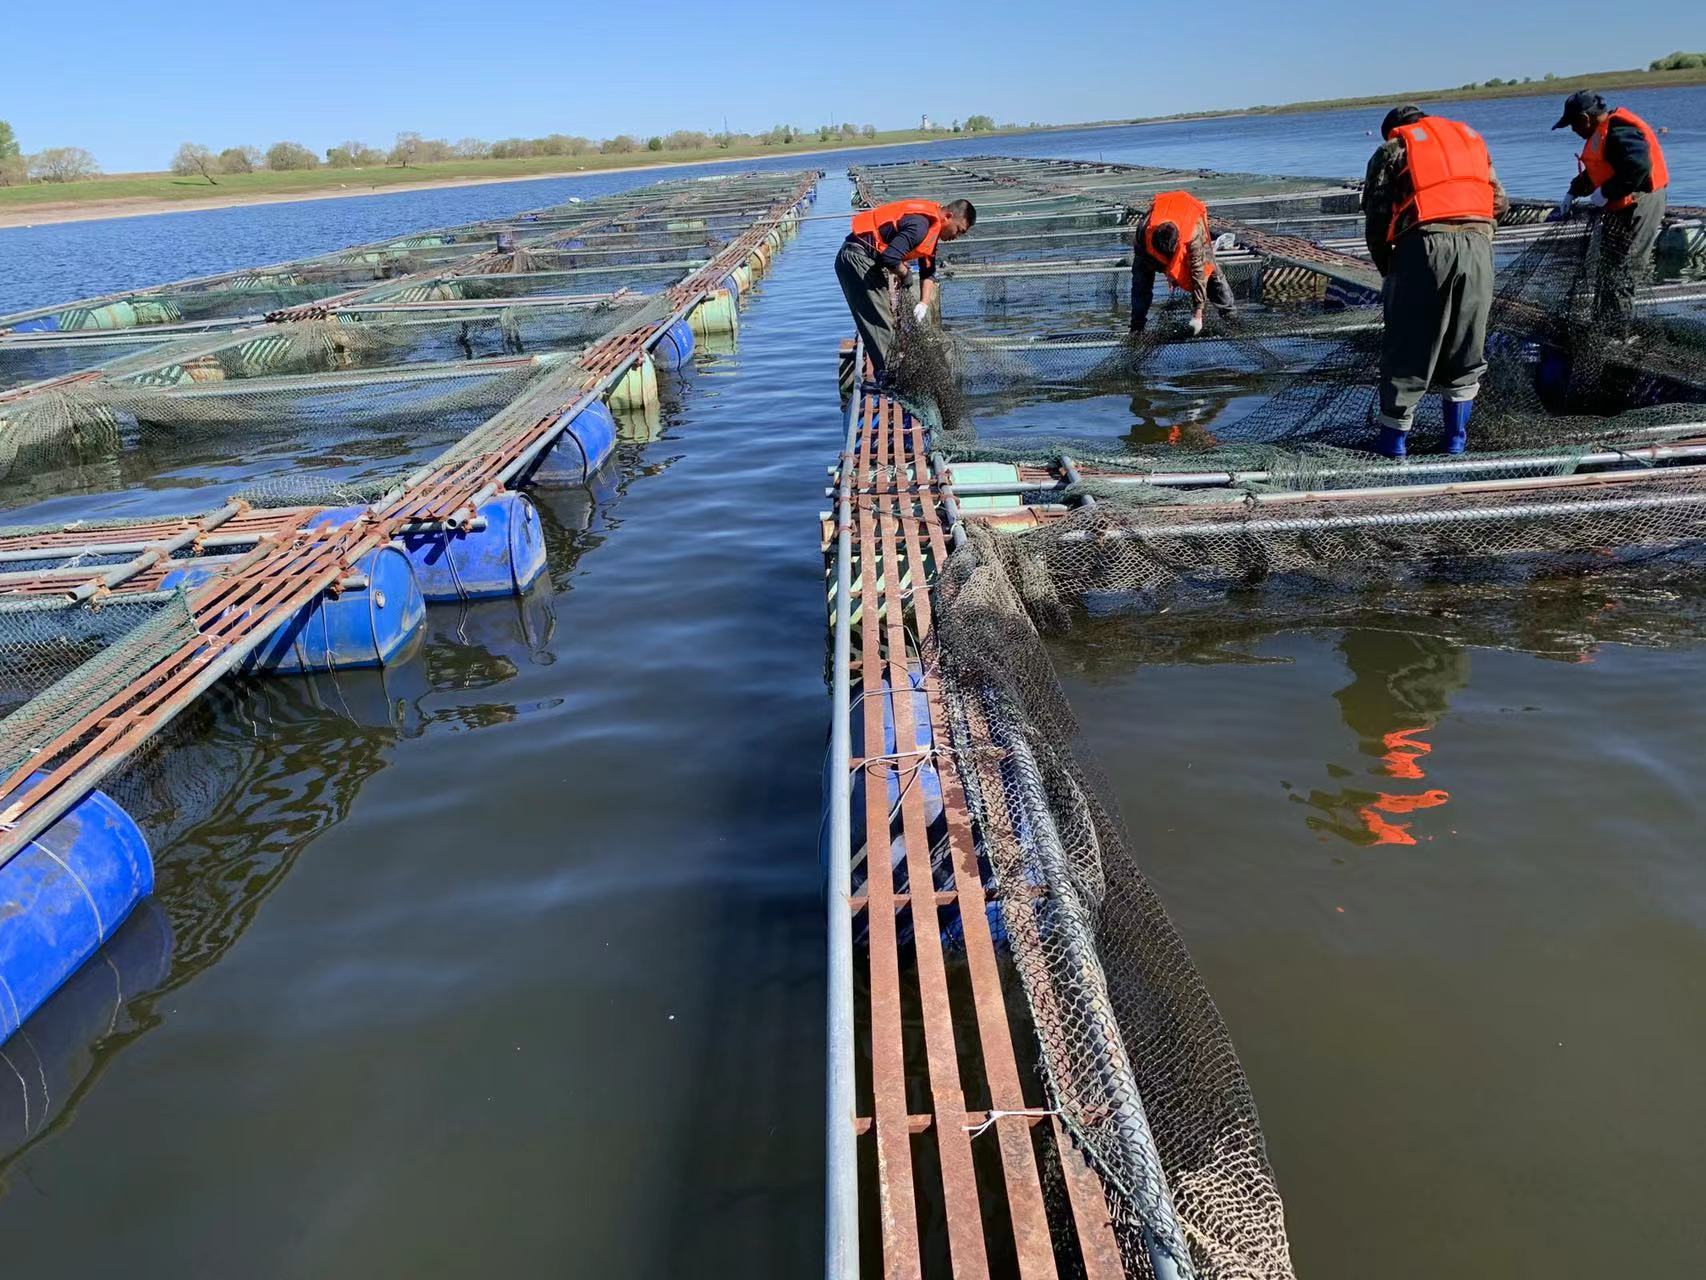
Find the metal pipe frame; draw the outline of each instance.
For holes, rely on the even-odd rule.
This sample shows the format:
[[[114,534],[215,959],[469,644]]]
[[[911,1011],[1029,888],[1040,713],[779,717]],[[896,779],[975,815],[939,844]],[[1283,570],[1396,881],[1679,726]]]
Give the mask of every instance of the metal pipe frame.
[[[1467,474],[1572,463],[1581,466],[1651,463],[1706,456],[1706,443],[1593,451],[1582,455],[1460,456],[1413,460],[1402,469],[1410,476],[1432,472]],[[1092,473],[1091,479],[1105,484],[1180,488],[1195,487],[1207,488],[1269,482],[1275,473],[1267,470],[1210,472]],[[1039,483],[1012,482],[954,483],[955,492],[961,496],[1018,496],[1026,493],[1060,491],[1082,481],[1068,478]],[[1326,490],[1331,494],[1425,492],[1458,486],[1429,484],[1413,485],[1397,480],[1391,485],[1369,486],[1359,490]],[[1313,474],[1324,479],[1362,472],[1354,469],[1324,468]],[[1252,494],[1237,499],[1263,501],[1282,495]],[[1685,430],[1706,431],[1705,424],[1691,424]]]
[[[1371,527],[1425,527],[1451,523],[1483,523],[1491,521],[1589,514],[1608,514],[1686,506],[1706,506],[1706,491],[1691,493],[1564,502],[1521,504],[1458,509],[1239,521],[1213,521],[1152,525],[1139,528],[1068,532],[1061,540],[1070,542],[1133,538],[1197,538],[1221,535],[1275,534],[1350,531]]]
[[[854,1077],[854,967],[852,945],[851,879],[853,858],[851,824],[852,786],[851,716],[852,502],[859,411],[863,398],[859,385],[865,355],[861,339],[854,348],[855,385],[850,395],[834,515],[836,586],[833,655],[831,758],[829,774],[830,832],[826,893],[828,931],[825,1252],[825,1280],[857,1280],[860,1275],[858,1229],[858,1172],[854,1125],[857,1108]]]

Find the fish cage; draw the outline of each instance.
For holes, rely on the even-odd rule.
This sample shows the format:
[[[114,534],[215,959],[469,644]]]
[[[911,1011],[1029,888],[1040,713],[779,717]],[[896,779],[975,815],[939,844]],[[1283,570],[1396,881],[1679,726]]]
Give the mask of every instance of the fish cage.
[[[830,883],[829,1275],[970,1274],[1287,1278],[1294,1274],[1280,1188],[1231,1036],[1086,755],[1044,639],[1095,616],[1259,615],[1265,604],[1318,615],[1443,581],[1485,600],[1523,584],[1618,572],[1654,582],[1695,575],[1706,560],[1706,282],[1686,236],[1693,210],[1673,216],[1655,262],[1633,264],[1634,318],[1627,327],[1605,322],[1607,224],[1596,216],[1546,224],[1544,204],[1518,199],[1493,233],[1499,282],[1467,453],[1445,455],[1437,397],[1424,399],[1407,462],[1371,453],[1382,335],[1381,281],[1368,262],[1354,184],[1072,161],[981,158],[853,168],[856,205],[914,197],[973,200],[978,225],[940,255],[940,315],[918,325],[902,305],[899,354],[880,388],[850,342],[841,359],[849,426],[824,534],[833,638],[834,722],[825,782],[825,855]],[[1181,187],[1203,200],[1237,310],[1192,335],[1181,299],[1158,295],[1142,333],[1129,332],[1134,225],[1157,192]]]
[[[805,170],[673,181],[459,227],[428,231],[310,258],[0,316],[0,795],[0,1042],[25,1022],[117,929],[154,887],[149,835],[114,797],[139,793],[138,770],[165,777],[172,725],[225,677],[385,668],[419,647],[429,605],[529,594],[547,569],[547,548],[528,485],[604,485],[628,415],[656,417],[659,378],[690,365],[701,338],[726,341],[738,325],[738,301],[797,228],[820,175]]]

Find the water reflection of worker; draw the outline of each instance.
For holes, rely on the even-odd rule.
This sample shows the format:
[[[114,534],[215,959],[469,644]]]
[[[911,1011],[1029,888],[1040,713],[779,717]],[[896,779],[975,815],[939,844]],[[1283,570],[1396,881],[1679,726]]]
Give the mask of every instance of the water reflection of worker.
[[[1132,287],[1130,332],[1139,335],[1146,328],[1157,274],[1164,274],[1172,286],[1191,296],[1192,316],[1186,328],[1193,337],[1202,331],[1206,306],[1211,300],[1222,318],[1230,321],[1236,313],[1235,299],[1224,273],[1216,264],[1206,206],[1184,190],[1157,193],[1147,213],[1136,224],[1133,243]]]
[[[1354,627],[1343,632],[1337,646],[1353,679],[1335,694],[1343,722],[1357,735],[1371,755],[1382,756],[1385,750],[1370,750],[1370,744],[1381,742],[1390,731],[1417,727],[1432,728],[1448,710],[1450,697],[1466,687],[1470,671],[1468,650],[1456,643],[1436,636]]]
[[[1314,792],[1306,802],[1326,816],[1311,819],[1311,825],[1362,845],[1380,844],[1415,845],[1407,815],[1444,805],[1450,799],[1446,790],[1427,786],[1427,756],[1434,750],[1428,736],[1449,709],[1450,698],[1467,685],[1470,672],[1468,651],[1459,644],[1438,637],[1370,629],[1349,629],[1342,634],[1338,646],[1353,679],[1334,694],[1343,722],[1358,737],[1359,750],[1374,761],[1369,771],[1378,781],[1373,785],[1353,784],[1335,793]]]
[[[1616,337],[1626,333],[1632,318],[1636,286],[1648,271],[1665,215],[1669,168],[1653,127],[1625,108],[1610,109],[1599,94],[1584,90],[1569,95],[1554,130],[1569,127],[1586,143],[1578,158],[1580,170],[1560,204],[1556,216],[1568,218],[1575,200],[1589,197],[1602,211],[1596,235],[1595,312],[1619,331]]]

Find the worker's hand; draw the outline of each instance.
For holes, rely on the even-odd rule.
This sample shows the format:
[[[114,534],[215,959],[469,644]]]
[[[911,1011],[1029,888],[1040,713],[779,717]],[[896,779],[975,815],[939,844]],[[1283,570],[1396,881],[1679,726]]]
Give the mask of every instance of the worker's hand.
[[[1194,337],[1200,335],[1202,331],[1204,322],[1203,313],[1194,313],[1186,327],[1190,336]]]
[[[1565,195],[1559,202],[1557,206],[1549,217],[1547,221],[1564,221],[1569,219],[1573,211],[1575,196],[1568,190]]]
[[[1601,208],[1607,203],[1607,201],[1602,189],[1596,188],[1589,198],[1589,204],[1594,207]]]
[[[920,302],[913,307],[913,317],[916,324],[923,325],[927,322],[929,314],[929,307],[927,303]]]

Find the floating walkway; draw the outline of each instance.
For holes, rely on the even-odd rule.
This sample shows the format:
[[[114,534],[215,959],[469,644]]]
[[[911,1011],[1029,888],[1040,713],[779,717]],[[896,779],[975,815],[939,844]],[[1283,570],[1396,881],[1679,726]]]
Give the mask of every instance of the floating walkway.
[[[17,1028],[119,925],[152,885],[152,862],[140,830],[96,788],[217,682],[231,672],[307,672],[387,664],[417,641],[427,604],[520,593],[547,568],[538,516],[520,490],[533,482],[589,483],[616,449],[616,414],[656,412],[658,372],[683,368],[702,339],[733,335],[737,299],[762,275],[814,196],[815,172],[677,181],[488,222],[408,236],[321,257],[0,317],[0,490],[26,522],[0,530],[0,1042]],[[261,479],[208,509],[184,508],[207,465]]]
[[[1123,1276],[1101,1187],[1019,1063],[1035,1031],[1012,1017],[1019,997],[998,952],[962,780],[946,747],[950,729],[937,671],[930,589],[957,533],[952,494],[930,471],[924,428],[894,400],[867,389],[852,399],[834,514],[826,528],[834,634],[834,721],[829,769],[830,985],[828,1276],[856,1277],[860,1230],[875,1227],[885,1276],[945,1274],[944,1244],[956,1275],[1057,1276],[1056,1254],[1074,1257],[1090,1280]],[[1062,1186],[1070,1212],[1050,1214],[1049,1199]],[[879,830],[890,839],[873,847],[866,836]],[[855,1027],[854,989],[863,993]]]

